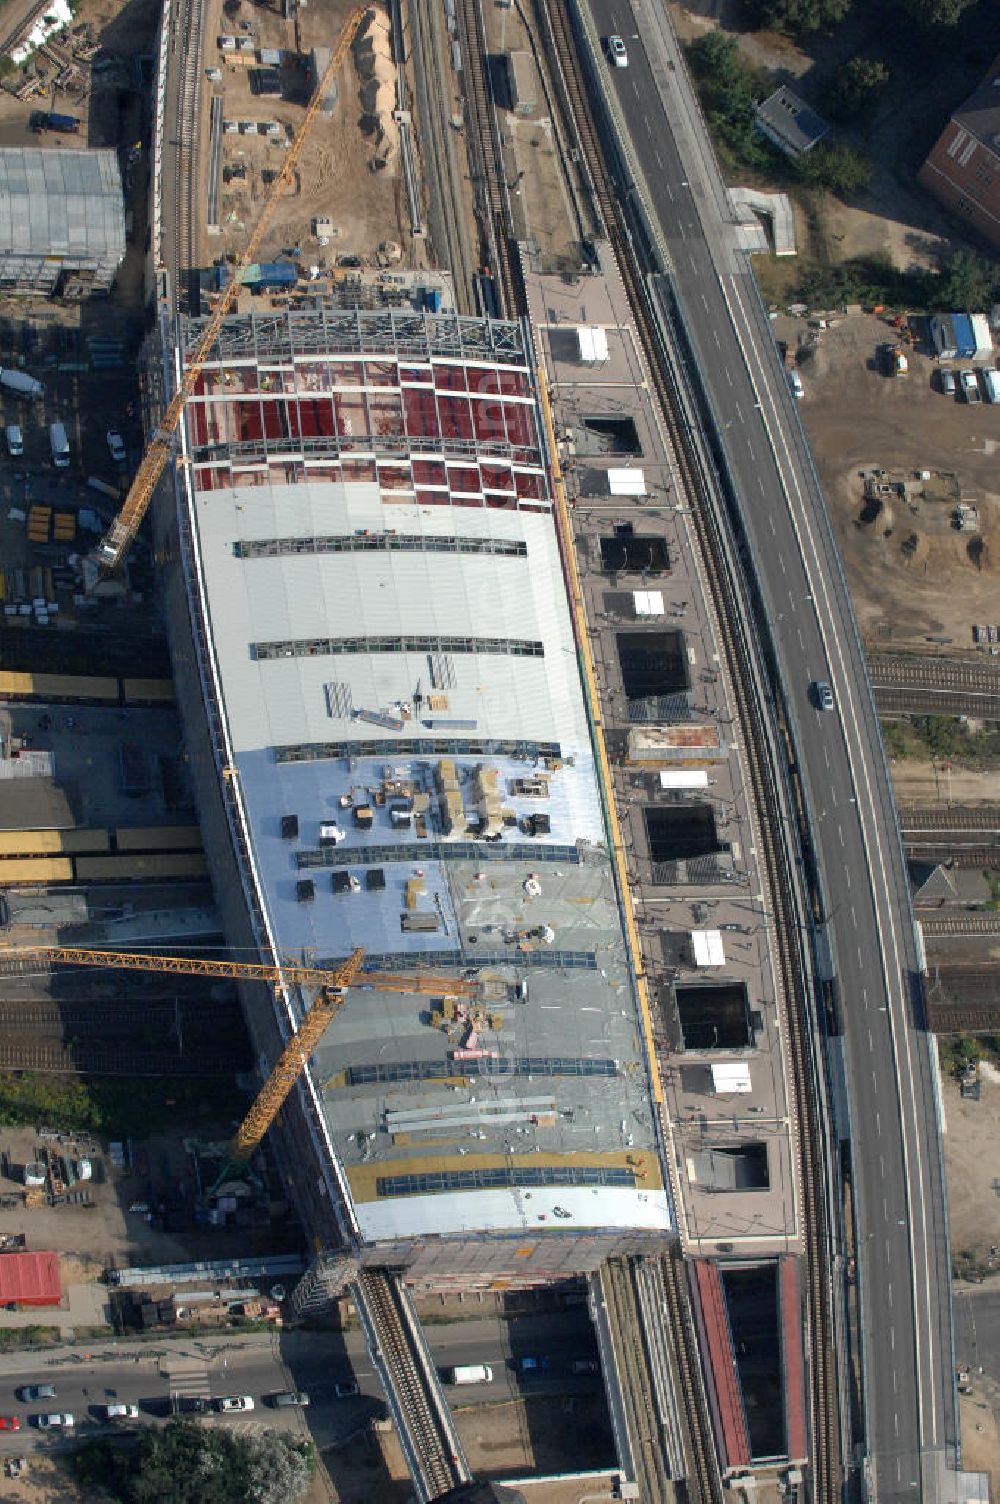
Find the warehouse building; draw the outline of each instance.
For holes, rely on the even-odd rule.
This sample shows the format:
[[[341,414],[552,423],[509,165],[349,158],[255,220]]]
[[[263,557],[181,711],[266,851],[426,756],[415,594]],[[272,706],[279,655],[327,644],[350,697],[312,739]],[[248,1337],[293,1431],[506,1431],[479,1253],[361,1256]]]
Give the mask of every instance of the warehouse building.
[[[215,872],[232,946],[251,942],[264,957],[304,954],[332,963],[362,946],[370,969],[443,979],[439,992],[350,989],[297,1091],[300,1131],[290,1163],[315,1234],[330,1241],[321,1213],[335,1211],[342,1240],[433,1283],[530,1282],[595,1267],[610,1253],[658,1248],[674,1231],[646,1058],[651,1041],[635,1001],[604,823],[551,498],[542,423],[521,325],[460,317],[318,308],[229,318],[187,405],[176,504],[160,514],[163,554],[186,561],[184,585],[169,596],[180,699],[187,718],[209,853],[228,847],[240,877]],[[268,1058],[307,1000],[266,996],[245,1003],[258,1048]],[[197,727],[208,707],[213,732],[199,759]],[[226,839],[212,833],[222,791]],[[295,1138],[294,1112],[284,1112],[282,1142]],[[201,325],[181,325],[189,349]]]
[[[0,147],[0,291],[78,297],[109,290],[125,252],[125,228],[122,186],[117,154],[112,150],[53,150],[37,147]]]

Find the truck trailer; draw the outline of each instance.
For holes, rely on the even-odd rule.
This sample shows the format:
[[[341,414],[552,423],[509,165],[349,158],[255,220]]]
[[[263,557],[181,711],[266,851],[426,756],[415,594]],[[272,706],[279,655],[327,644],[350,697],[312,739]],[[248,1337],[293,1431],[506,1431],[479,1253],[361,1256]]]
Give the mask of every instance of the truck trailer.
[[[44,388],[42,383],[24,372],[11,368],[0,368],[0,386],[16,395],[28,399],[36,399],[44,396]]]

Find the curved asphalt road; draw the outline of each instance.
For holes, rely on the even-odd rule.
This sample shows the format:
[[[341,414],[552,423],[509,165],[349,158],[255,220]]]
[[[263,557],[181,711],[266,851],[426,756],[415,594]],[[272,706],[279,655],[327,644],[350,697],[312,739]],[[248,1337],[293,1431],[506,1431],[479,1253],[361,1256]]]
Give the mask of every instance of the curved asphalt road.
[[[943,1462],[955,1432],[949,1267],[934,1081],[926,1038],[913,1024],[919,965],[889,781],[851,606],[821,493],[746,258],[738,252],[700,116],[666,30],[650,6],[640,39],[629,0],[588,0],[598,34],[622,34],[630,65],[608,73],[660,239],[666,247],[698,366],[729,462],[785,688],[825,888],[842,1018],[853,1143],[871,1491],[880,1501],[948,1498]],[[818,678],[830,682],[837,702],[834,714],[818,711],[810,686]]]

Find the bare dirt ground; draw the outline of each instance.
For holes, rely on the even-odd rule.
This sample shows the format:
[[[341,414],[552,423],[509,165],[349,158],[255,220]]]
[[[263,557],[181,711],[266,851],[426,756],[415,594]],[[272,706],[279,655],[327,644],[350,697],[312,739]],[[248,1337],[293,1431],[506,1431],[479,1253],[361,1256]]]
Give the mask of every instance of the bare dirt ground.
[[[94,1207],[66,1206],[0,1209],[0,1235],[25,1234],[28,1249],[56,1249],[61,1253],[60,1267],[63,1287],[97,1281],[105,1268],[117,1265],[184,1262],[196,1258],[220,1258],[248,1251],[248,1233],[240,1230],[190,1228],[176,1235],[148,1223],[145,1214],[128,1210],[137,1203],[155,1206],[160,1196],[180,1196],[190,1203],[195,1191],[189,1160],[183,1148],[184,1132],[162,1134],[136,1144],[134,1168],[117,1172],[101,1153],[92,1154],[96,1174],[86,1187],[93,1199]],[[5,1150],[13,1167],[35,1158],[37,1135],[30,1129],[0,1128],[0,1149]],[[66,1322],[66,1316],[55,1309],[40,1311],[38,1321],[45,1324]],[[9,1196],[19,1191],[16,1179],[0,1177],[0,1192]],[[206,1139],[224,1135],[224,1129],[200,1128]],[[71,1152],[71,1141],[57,1147],[61,1153]],[[273,1246],[274,1235],[263,1234],[263,1241]],[[82,1149],[91,1149],[88,1141],[82,1142]]]
[[[798,361],[806,396],[799,405],[826,494],[862,629],[884,645],[925,646],[929,637],[950,636],[962,650],[972,646],[971,625],[997,617],[997,573],[1000,568],[1000,489],[995,458],[1000,450],[1000,406],[959,402],[931,388],[935,362],[922,353],[910,353],[910,375],[892,380],[870,368],[879,345],[891,341],[894,333],[881,319],[857,313],[821,333],[818,348]],[[863,523],[861,470],[877,466],[910,474],[926,468],[933,473],[923,492],[898,505],[894,500],[874,523]],[[956,532],[949,516],[959,493],[980,508],[983,551],[977,566],[968,550],[970,535]],[[781,318],[774,324],[775,336],[794,346],[806,333],[805,321]]]
[[[331,116],[319,115],[297,165],[295,191],[287,194],[261,249],[260,260],[270,260],[298,245],[305,261],[332,263],[340,256],[371,257],[383,241],[391,240],[403,245],[404,265],[423,266],[422,245],[402,233],[400,225],[408,225],[398,151],[383,170],[372,170],[377,147],[362,93],[363,81],[352,51],[338,77],[338,95]],[[295,54],[297,34],[303,54],[314,46],[333,46],[352,7],[344,0],[318,0],[298,12],[298,22],[283,20],[280,10],[244,4],[235,16],[224,14],[222,0],[211,0],[205,26],[205,66],[222,67],[223,81],[205,86],[206,122],[209,95],[223,96],[225,120],[275,121],[283,128],[279,138],[223,133],[221,168],[245,167],[247,178],[219,184],[220,234],[202,238],[207,260],[241,249],[267,186],[264,174],[276,172],[290,139],[301,120],[308,94],[304,71],[289,61],[282,64],[283,97],[259,97],[250,90],[250,69],[228,65],[216,42],[220,34],[239,34],[244,21],[253,25],[254,47]],[[326,217],[332,222],[337,236],[322,249],[312,234],[312,220]],[[200,166],[206,185],[209,166],[208,125]],[[395,83],[388,70],[385,85],[391,92]]]
[[[962,1100],[956,1081],[950,1077],[943,1080],[943,1097],[947,1128],[944,1138],[944,1146],[953,1257],[957,1259],[966,1252],[985,1267],[989,1259],[991,1247],[1000,1246],[1000,1163],[995,1150],[1000,1130],[1000,1083],[983,1070],[980,1101]]]
[[[2,1498],[12,1504],[88,1504],[88,1499],[74,1482],[65,1463],[60,1460],[33,1455],[29,1458],[25,1476],[17,1481],[3,1479]],[[17,1455],[16,1442],[8,1442],[2,1450],[10,1455]]]
[[[990,1475],[991,1497],[995,1497],[1000,1478],[1000,1431],[997,1420],[998,1407],[1000,1403],[1000,1386],[987,1377],[974,1376],[971,1383],[972,1393],[959,1396],[959,1415],[962,1446],[962,1463],[965,1470],[971,1472],[984,1471]]]
[[[906,759],[893,764],[893,780],[898,800],[901,804],[912,803],[940,803],[974,805],[978,803],[994,803],[1000,800],[1000,773],[961,768],[952,764],[947,767],[926,761]]]

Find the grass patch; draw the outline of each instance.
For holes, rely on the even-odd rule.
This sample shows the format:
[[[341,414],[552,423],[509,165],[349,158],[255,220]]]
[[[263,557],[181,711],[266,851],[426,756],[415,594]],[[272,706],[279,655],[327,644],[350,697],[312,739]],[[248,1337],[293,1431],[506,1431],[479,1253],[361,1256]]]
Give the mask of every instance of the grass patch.
[[[21,1327],[0,1327],[0,1351],[7,1351],[15,1349],[57,1345],[60,1340],[60,1328],[55,1326],[33,1324]]]
[[[51,1076],[27,1072],[0,1074],[0,1126],[44,1126],[70,1133],[85,1133],[108,1138],[142,1137],[190,1124],[209,1121],[227,1122],[241,1117],[248,1103],[244,1095],[226,1082],[152,1077],[138,1082],[129,1079]]]
[[[972,731],[960,718],[943,716],[915,716],[882,722],[883,737],[889,757],[898,759],[949,760],[975,767],[988,767],[1000,764],[1000,730]]]

